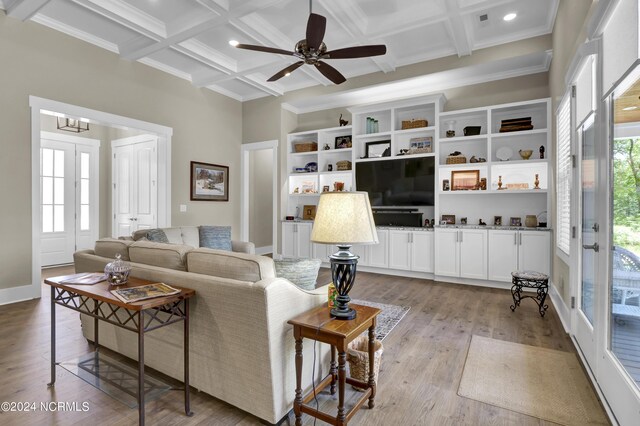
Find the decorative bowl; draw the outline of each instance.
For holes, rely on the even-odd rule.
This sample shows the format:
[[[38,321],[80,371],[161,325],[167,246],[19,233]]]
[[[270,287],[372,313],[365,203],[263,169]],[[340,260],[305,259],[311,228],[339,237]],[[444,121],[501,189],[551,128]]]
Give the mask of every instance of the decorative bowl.
[[[533,152],[532,150],[519,150],[519,153],[522,159],[527,160],[530,158]]]

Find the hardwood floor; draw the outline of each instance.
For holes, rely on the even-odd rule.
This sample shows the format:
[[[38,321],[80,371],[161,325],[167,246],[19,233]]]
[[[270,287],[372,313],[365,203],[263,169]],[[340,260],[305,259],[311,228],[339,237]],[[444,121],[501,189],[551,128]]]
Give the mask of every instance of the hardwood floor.
[[[511,297],[508,291],[365,273],[360,272],[351,297],[378,302],[411,306],[411,310],[384,341],[384,350],[375,409],[362,408],[353,418],[351,425],[536,425],[553,424],[542,420],[457,396],[457,391],[471,336],[475,334],[520,343],[566,351],[575,352],[570,339],[564,332],[552,304],[545,319],[540,318],[534,303],[526,300],[513,314],[510,310]],[[48,389],[50,316],[48,287],[44,288],[42,299],[24,302],[0,307],[0,401],[34,402],[39,406],[36,412],[0,412],[0,425],[128,425],[137,423],[137,410],[125,406],[61,368],[57,368],[57,382],[54,389]],[[196,415],[190,418],[183,416],[182,392],[170,391],[160,398],[147,404],[147,424],[170,425],[248,425],[261,424],[257,418],[210,396],[193,389],[191,406]],[[92,350],[81,334],[78,314],[68,309],[58,308],[58,360],[69,360]],[[40,403],[50,401],[89,403],[89,411],[63,412],[42,412]],[[335,398],[323,393],[319,398],[320,409],[329,410],[337,405]],[[69,273],[69,269],[51,269],[43,272],[43,277]],[[329,270],[322,269],[318,282],[329,282]],[[314,420],[304,415],[304,425],[312,425]],[[348,388],[351,398],[356,393]]]

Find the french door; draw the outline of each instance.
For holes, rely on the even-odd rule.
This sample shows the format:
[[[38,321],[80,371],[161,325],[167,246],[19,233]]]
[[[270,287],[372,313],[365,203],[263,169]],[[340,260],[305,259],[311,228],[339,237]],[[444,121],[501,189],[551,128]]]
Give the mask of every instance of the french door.
[[[48,266],[72,263],[74,251],[91,248],[98,237],[98,157],[99,141],[50,133],[42,132],[40,154],[40,176],[41,244],[41,266]]]
[[[598,173],[597,150],[595,132],[595,114],[591,114],[578,128],[578,159],[577,164],[579,177],[578,182],[579,187],[578,196],[579,213],[577,230],[579,230],[578,241],[579,254],[577,270],[579,274],[578,286],[575,335],[581,350],[590,365],[594,365],[596,361],[596,335],[595,330],[598,320],[596,316],[596,307],[600,296],[598,276],[598,257],[600,253],[598,238],[599,225],[598,220]]]

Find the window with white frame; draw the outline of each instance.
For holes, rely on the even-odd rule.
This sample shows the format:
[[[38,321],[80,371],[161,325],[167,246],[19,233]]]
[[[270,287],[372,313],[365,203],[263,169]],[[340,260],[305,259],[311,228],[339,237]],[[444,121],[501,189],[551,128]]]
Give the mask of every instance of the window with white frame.
[[[564,96],[557,111],[556,129],[557,143],[557,148],[556,167],[557,165],[556,194],[557,199],[556,208],[557,218],[556,222],[557,226],[556,232],[557,238],[556,242],[558,250],[568,256],[570,253],[571,231],[571,222],[570,218],[572,170],[571,157],[571,109],[570,94]]]

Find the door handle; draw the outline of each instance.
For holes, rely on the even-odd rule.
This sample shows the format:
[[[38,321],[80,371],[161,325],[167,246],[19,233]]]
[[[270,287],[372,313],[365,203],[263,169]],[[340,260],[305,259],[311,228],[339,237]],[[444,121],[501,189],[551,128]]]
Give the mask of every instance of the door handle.
[[[583,245],[583,249],[591,249],[595,251],[593,252],[599,252],[599,245],[597,242],[591,245]]]
[[[518,232],[514,233],[514,245],[518,245],[518,233],[516,233]]]
[[[132,220],[136,221],[139,219],[135,218]]]
[[[460,241],[462,244],[463,240],[463,231],[459,231],[460,233]]]
[[[131,217],[131,218],[128,219],[131,221],[133,221],[135,219]]]

